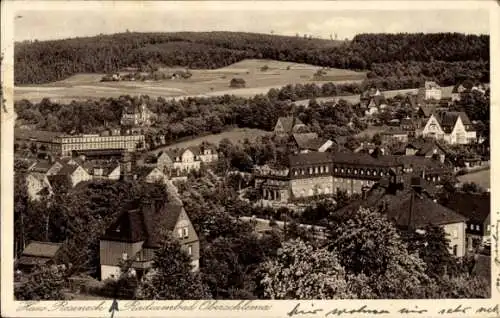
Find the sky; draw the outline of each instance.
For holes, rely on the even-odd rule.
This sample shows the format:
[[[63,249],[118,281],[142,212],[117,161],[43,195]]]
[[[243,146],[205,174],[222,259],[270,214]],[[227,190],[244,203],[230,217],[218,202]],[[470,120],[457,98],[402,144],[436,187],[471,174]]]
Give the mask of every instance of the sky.
[[[106,8],[98,10],[45,11],[17,11],[14,21],[14,41],[58,39],[80,36],[91,36],[129,31],[134,32],[214,31],[240,31],[286,35],[307,34],[315,37],[328,38],[336,33],[339,39],[350,38],[359,33],[377,33],[422,32],[426,33],[445,32],[456,32],[472,34],[489,34],[489,20],[488,11],[483,9],[415,11],[405,10],[378,11],[368,10],[333,11],[325,10],[302,11],[282,9],[278,11],[270,10],[204,10],[194,7],[188,11],[148,10],[117,10],[113,8]]]

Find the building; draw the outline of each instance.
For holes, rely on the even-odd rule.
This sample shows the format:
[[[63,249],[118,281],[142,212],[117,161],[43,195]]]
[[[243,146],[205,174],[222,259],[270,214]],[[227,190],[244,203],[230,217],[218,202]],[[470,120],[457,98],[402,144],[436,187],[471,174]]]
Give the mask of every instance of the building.
[[[264,200],[284,202],[291,200],[322,195],[331,195],[343,190],[349,195],[362,192],[363,186],[370,186],[384,176],[396,173],[403,170],[403,164],[395,161],[391,156],[383,156],[379,158],[375,158],[365,153],[329,152],[310,152],[289,156],[289,167],[282,169],[258,169],[254,172],[256,188],[261,189]]]
[[[409,156],[422,156],[429,159],[439,159],[440,162],[443,163],[445,162],[446,152],[441,145],[434,141],[419,141],[415,140],[405,146],[404,155]]]
[[[45,196],[50,196],[53,192],[52,187],[45,173],[37,172],[29,172],[26,176],[27,193],[30,200],[38,200]]]
[[[274,129],[274,133],[279,136],[284,136],[289,135],[293,133],[299,132],[302,129],[306,128],[306,127],[300,119],[295,117],[280,117],[278,119]]]
[[[103,180],[101,179],[110,180],[119,180],[121,176],[121,166],[120,162],[116,161],[112,161],[108,162],[104,161],[85,161],[83,164],[83,168],[87,171],[93,180]]]
[[[455,211],[468,219],[466,226],[467,248],[468,251],[476,251],[481,245],[481,244],[490,240],[491,232],[491,223],[490,216],[491,212],[490,193],[483,193],[479,194],[475,193],[457,192],[451,194],[441,202],[446,207]]]
[[[292,136],[292,142],[293,142],[297,152],[302,153],[306,153],[312,151],[320,152],[324,152],[332,148],[333,142],[327,139],[318,137],[317,133],[294,133]]]
[[[30,272],[35,267],[41,265],[57,265],[60,261],[62,243],[45,242],[35,241],[31,241],[26,247],[19,258],[16,262],[16,267],[23,272]]]
[[[432,195],[428,194],[421,179],[417,177],[412,177],[410,183],[403,183],[394,178],[387,180],[378,182],[369,190],[363,194],[363,198],[352,203],[340,209],[338,213],[345,213],[359,209],[360,207],[367,208],[377,211],[387,216],[400,229],[413,231],[416,230],[422,230],[428,225],[441,226],[444,230],[450,242],[450,253],[458,257],[464,256],[466,251],[466,226],[467,218],[452,210],[443,206],[436,202]]]
[[[79,160],[70,158],[64,158],[60,160],[57,160],[47,172],[46,174],[50,183],[52,187],[61,186],[65,186],[74,187],[81,182],[92,180],[92,176],[83,168],[82,164]]]
[[[201,162],[206,165],[212,164],[218,161],[218,154],[216,146],[203,142],[200,146],[196,147],[194,146],[189,148],[194,154],[198,156]]]
[[[129,105],[124,108],[120,122],[122,126],[151,126],[154,122],[156,118],[156,114],[150,110],[145,103],[138,105]]]
[[[476,140],[476,131],[465,112],[459,112],[446,111],[442,112],[437,112],[432,114],[427,121],[421,133],[423,137],[429,137],[438,140],[443,140],[450,144],[465,144],[474,143]]]
[[[151,183],[164,182],[166,178],[166,176],[160,169],[156,167],[142,166],[138,166],[133,169],[132,173],[134,177],[134,179],[142,182]]]
[[[199,149],[200,148],[194,147],[193,148],[179,149],[170,149],[160,152],[157,158],[157,166],[161,171],[165,172],[169,172],[175,171],[182,172],[197,171],[200,169],[202,160],[201,161]]]
[[[52,147],[54,138],[60,134],[58,133],[38,130],[34,130],[15,128],[14,133],[14,137],[15,141],[14,146],[15,149],[31,149],[35,148],[41,151],[49,151]]]
[[[140,208],[131,209],[121,214],[100,239],[100,254],[101,280],[118,278],[120,274],[120,260],[133,260],[132,267],[139,278],[151,268],[155,251],[161,246],[164,233],[170,233],[178,239],[183,249],[191,256],[193,269],[196,272],[199,268],[199,240],[187,213],[181,205],[165,204],[162,199],[151,202],[147,202]]]
[[[424,83],[424,87],[420,88],[418,92],[419,95],[425,100],[429,100],[433,99],[436,100],[440,100],[442,97],[442,92],[440,86],[435,82],[431,81],[427,81]]]
[[[124,149],[129,152],[133,152],[144,149],[145,145],[145,139],[144,135],[112,135],[106,136],[95,134],[92,135],[73,135],[75,136],[68,135],[55,137],[52,141],[51,153],[52,152],[57,155],[64,156],[72,156],[73,151],[90,150],[95,150]]]

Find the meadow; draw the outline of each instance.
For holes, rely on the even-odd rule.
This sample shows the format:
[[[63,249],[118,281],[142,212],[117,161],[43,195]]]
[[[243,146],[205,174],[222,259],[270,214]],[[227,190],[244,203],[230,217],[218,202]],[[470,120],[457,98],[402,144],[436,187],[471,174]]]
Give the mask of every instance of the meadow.
[[[242,143],[246,139],[253,140],[261,136],[269,135],[272,133],[270,132],[258,129],[244,128],[236,128],[231,130],[217,134],[213,134],[199,137],[185,141],[180,142],[170,145],[162,147],[155,149],[150,152],[156,154],[162,151],[170,149],[181,148],[185,148],[193,146],[199,146],[202,142],[206,142],[217,145],[222,140],[227,138],[234,144],[238,143]]]
[[[251,59],[238,62],[223,68],[212,70],[189,70],[193,75],[188,79],[169,79],[158,81],[137,81],[99,82],[105,74],[80,74],[74,75],[64,80],[46,84],[15,87],[15,100],[26,99],[36,103],[45,97],[58,102],[69,102],[73,100],[82,100],[106,97],[118,97],[122,95],[148,95],[152,97],[179,98],[190,96],[215,96],[229,94],[245,97],[266,93],[272,88],[279,88],[289,84],[299,84],[313,83],[322,84],[328,82],[342,83],[351,82],[360,82],[366,78],[366,73],[340,69],[324,69],[324,74],[322,78],[315,78],[314,74],[322,67],[305,64],[267,60],[260,60]],[[245,88],[231,88],[229,84],[232,78],[241,78],[245,80],[246,84]],[[159,70],[169,76],[181,68],[162,68]]]
[[[476,172],[472,172],[464,175],[458,176],[457,178],[461,183],[472,182],[477,184],[483,188],[486,189],[490,189],[491,187],[491,179],[490,181],[491,176],[490,169],[484,169],[486,170],[481,170]]]

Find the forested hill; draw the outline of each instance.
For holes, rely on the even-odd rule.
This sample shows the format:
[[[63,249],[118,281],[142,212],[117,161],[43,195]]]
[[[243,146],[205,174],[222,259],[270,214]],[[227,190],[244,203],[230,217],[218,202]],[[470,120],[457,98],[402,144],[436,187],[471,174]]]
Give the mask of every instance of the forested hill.
[[[223,67],[247,58],[270,59],[346,69],[371,70],[369,77],[386,76],[413,76],[417,73],[425,73],[430,77],[457,74],[485,81],[489,80],[489,35],[467,35],[455,33],[415,34],[359,34],[351,41],[336,41],[310,38],[234,32],[127,33],[61,40],[15,43],[15,84],[30,84],[45,83],[60,80],[77,73],[108,73],[117,71],[124,67],[138,67],[144,70],[157,66],[179,66],[198,69]],[[467,74],[468,68],[475,69],[473,73]]]

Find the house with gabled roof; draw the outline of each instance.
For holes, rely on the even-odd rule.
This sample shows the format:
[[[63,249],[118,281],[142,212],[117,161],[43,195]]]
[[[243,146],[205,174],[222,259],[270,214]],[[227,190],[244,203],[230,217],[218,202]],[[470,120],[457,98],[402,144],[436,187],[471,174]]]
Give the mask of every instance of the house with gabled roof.
[[[75,158],[62,158],[64,159],[57,160],[47,172],[46,174],[52,186],[59,185],[74,187],[81,182],[87,181],[92,179],[92,176],[83,168],[82,163],[79,159]]]
[[[140,207],[133,207],[122,213],[100,239],[100,256],[101,280],[118,278],[120,274],[120,263],[123,259],[132,261],[131,266],[139,278],[151,269],[155,251],[160,248],[165,235],[171,235],[180,242],[182,249],[192,258],[193,271],[197,271],[199,267],[200,250],[198,236],[183,205],[164,203],[160,198],[152,202],[143,202]]]
[[[331,148],[333,144],[332,141],[324,138],[320,138],[317,133],[294,133],[292,136],[292,140],[299,153],[306,153],[312,151],[320,152],[324,152]]]
[[[186,173],[190,171],[196,171],[200,169],[201,165],[201,151],[199,147],[187,147],[189,148],[181,149],[178,148],[174,149],[168,149],[159,153],[157,157],[157,167],[162,171],[168,173],[175,171]]]
[[[83,168],[91,175],[92,179],[97,180],[103,179],[112,180],[119,180],[121,176],[121,166],[120,162],[116,161],[85,161],[83,164]]]
[[[439,140],[443,140],[450,144],[468,144],[476,141],[476,131],[470,120],[465,112],[444,111],[442,112],[436,112],[430,116],[422,132],[422,137],[430,137]]]
[[[433,196],[428,193],[422,185],[421,179],[417,177],[413,177],[409,184],[401,183],[394,180],[387,180],[378,182],[363,194],[363,198],[353,202],[338,210],[337,213],[352,213],[361,207],[371,209],[385,215],[400,229],[413,231],[418,230],[422,230],[428,225],[439,226],[443,228],[450,242],[449,251],[454,255],[460,257],[464,256],[466,252],[466,238],[465,231],[467,218],[452,210],[437,203]]]
[[[158,167],[150,166],[136,166],[132,171],[133,178],[138,181],[141,182],[151,183],[164,182],[166,178],[166,176]]]
[[[276,124],[274,129],[274,133],[279,136],[284,136],[297,132],[301,129],[305,128],[306,126],[300,119],[294,116],[289,116],[287,117],[279,117]]]
[[[480,193],[454,192],[456,193],[451,193],[444,199],[440,203],[469,219],[468,220],[466,225],[467,249],[471,251],[478,249],[482,243],[488,241],[491,235],[491,224],[490,215],[491,213],[490,192]]]

